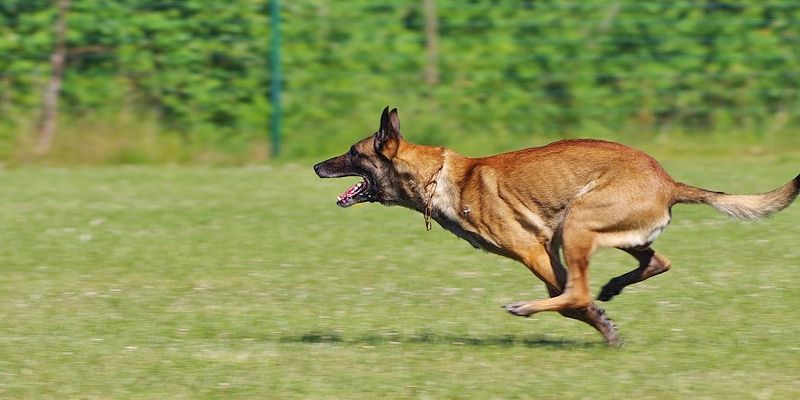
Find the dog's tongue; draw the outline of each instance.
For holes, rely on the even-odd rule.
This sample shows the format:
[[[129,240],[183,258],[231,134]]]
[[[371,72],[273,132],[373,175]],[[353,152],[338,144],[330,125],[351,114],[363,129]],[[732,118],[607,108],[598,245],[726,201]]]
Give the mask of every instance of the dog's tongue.
[[[364,181],[362,181],[355,184],[343,193],[337,197],[337,203],[341,206],[349,206],[350,201],[355,195],[359,193],[366,184]]]

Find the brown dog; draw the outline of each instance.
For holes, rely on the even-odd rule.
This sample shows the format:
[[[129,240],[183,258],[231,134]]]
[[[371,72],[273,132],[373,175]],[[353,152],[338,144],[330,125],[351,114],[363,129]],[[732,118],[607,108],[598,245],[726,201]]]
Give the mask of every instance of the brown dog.
[[[617,247],[639,260],[638,268],[610,280],[601,290],[597,300],[607,301],[620,293],[624,287],[664,272],[670,268],[670,261],[650,248],[651,244],[671,221],[671,206],[680,203],[702,203],[710,205],[734,218],[755,219],[766,217],[787,207],[800,192],[800,176],[774,191],[757,195],[731,195],[697,188],[674,181],[653,158],[642,152],[620,144],[596,140],[563,140],[544,146],[481,158],[467,158],[445,148],[415,145],[403,140],[397,111],[386,108],[382,113],[379,130],[375,134],[354,144],[347,153],[314,165],[315,172],[322,178],[358,176],[364,179],[340,195],[336,204],[344,208],[360,202],[379,202],[385,205],[400,205],[423,213],[429,230],[431,218],[475,247],[520,261],[545,283],[551,297],[545,300],[516,302],[504,306],[507,311],[520,317],[544,311],[557,311],[566,316],[586,322],[598,330],[610,345],[619,345],[621,341],[616,329],[590,296],[587,275],[590,256],[600,247]],[[558,254],[562,248],[566,271]]]

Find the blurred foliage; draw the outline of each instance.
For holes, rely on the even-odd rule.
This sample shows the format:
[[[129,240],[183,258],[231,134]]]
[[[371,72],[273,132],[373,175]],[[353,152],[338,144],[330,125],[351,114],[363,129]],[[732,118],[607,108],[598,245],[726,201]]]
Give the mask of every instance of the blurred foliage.
[[[67,115],[66,121],[126,114],[156,114],[165,132],[182,134],[188,140],[210,141],[217,144],[246,142],[252,139],[243,135],[261,130],[267,123],[269,109],[264,95],[268,82],[268,73],[265,68],[266,42],[269,27],[263,1],[239,0],[230,2],[194,0],[120,0],[112,2],[100,0],[73,0],[68,16],[68,63],[61,100],[61,113]],[[0,7],[0,114],[6,122],[20,115],[36,119],[43,88],[49,73],[49,56],[53,41],[52,28],[56,9],[49,1],[4,1]]]
[[[423,1],[321,0],[282,1],[285,141],[288,156],[309,156],[341,150],[343,144],[368,133],[376,125],[379,111],[386,105],[398,106],[414,141],[440,144],[471,143],[488,151],[528,143],[533,136],[565,137],[583,135],[614,137],[624,132],[650,137],[669,131],[698,134],[736,130],[762,137],[796,134],[800,116],[800,2],[792,0],[742,1],[570,1],[436,0],[439,25],[438,84],[426,85],[423,74],[426,64]],[[252,143],[264,140],[271,112],[269,101],[269,0],[74,0],[68,17],[70,50],[62,100],[62,126],[88,119],[110,118],[121,113],[157,119],[161,135],[177,136],[185,142],[209,143],[230,151],[245,152]],[[0,143],[13,144],[15,135],[37,117],[41,93],[48,76],[55,6],[46,0],[6,0],[0,3]]]

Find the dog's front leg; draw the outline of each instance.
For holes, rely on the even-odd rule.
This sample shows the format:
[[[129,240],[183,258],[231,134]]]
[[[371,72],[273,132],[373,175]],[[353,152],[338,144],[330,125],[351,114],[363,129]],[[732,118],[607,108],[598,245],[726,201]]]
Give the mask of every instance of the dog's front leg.
[[[557,297],[561,295],[566,282],[566,272],[560,264],[557,257],[553,255],[557,253],[557,249],[549,251],[547,245],[538,243],[523,252],[517,251],[520,261],[536,276],[545,283],[552,297]],[[536,312],[545,311],[544,309],[539,309],[535,306],[541,301],[520,301],[507,304],[503,307],[510,313],[519,316],[527,317]]]
[[[558,281],[554,286],[552,281],[548,282],[546,270],[551,270],[549,276],[555,277],[550,264],[550,258],[547,254],[543,245],[535,245],[534,253],[524,262],[532,271],[549,285],[559,288],[564,287],[563,293],[545,300],[516,302],[506,305],[506,310],[515,315],[522,316],[528,316],[535,313],[546,311],[559,311],[567,309],[582,309],[588,307],[592,302],[588,288],[588,280],[586,274],[588,269],[589,257],[594,249],[593,242],[591,237],[586,238],[582,237],[572,238],[565,235],[564,240],[565,245],[564,252],[568,270],[565,285],[558,285]]]
[[[527,257],[521,257],[524,264],[540,279],[544,282],[551,298],[555,298],[562,295],[567,278],[567,272],[558,258],[558,248],[536,244],[528,253]],[[588,324],[598,330],[609,345],[617,347],[622,346],[622,340],[615,326],[603,310],[593,302],[586,307],[577,309],[565,309],[559,310],[560,314],[566,317],[578,320]],[[533,313],[523,314],[524,307],[532,302],[515,302],[503,307],[513,315],[529,316]]]

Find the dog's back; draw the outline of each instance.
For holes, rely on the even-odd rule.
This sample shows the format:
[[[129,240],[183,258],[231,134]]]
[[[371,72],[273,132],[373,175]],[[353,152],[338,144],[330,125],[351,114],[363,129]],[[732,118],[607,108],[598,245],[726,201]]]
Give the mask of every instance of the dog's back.
[[[626,210],[637,204],[648,207],[655,207],[667,213],[671,202],[674,182],[657,161],[641,151],[616,143],[598,140],[560,140],[545,146],[530,148],[488,157],[474,159],[472,168],[483,173],[479,178],[482,182],[469,187],[482,186],[481,192],[486,191],[486,186],[496,184],[499,191],[523,202],[530,209],[549,220],[547,225],[554,230],[566,210],[590,198],[601,204],[625,203]],[[485,175],[490,175],[493,179],[487,179]]]

